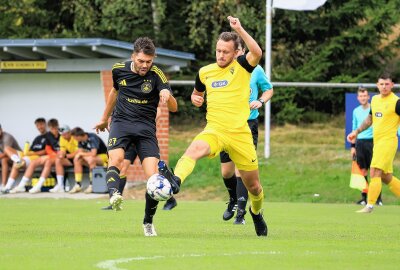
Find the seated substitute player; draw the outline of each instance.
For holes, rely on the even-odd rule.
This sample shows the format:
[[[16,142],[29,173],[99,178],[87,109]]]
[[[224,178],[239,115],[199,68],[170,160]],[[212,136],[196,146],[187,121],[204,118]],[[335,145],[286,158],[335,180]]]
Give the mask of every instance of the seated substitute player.
[[[248,191],[244,185],[239,172],[235,167],[235,165],[230,158],[228,153],[223,150],[220,154],[221,168],[221,173],[230,197],[227,208],[223,214],[223,220],[230,220],[234,215],[236,207],[236,211],[237,213],[233,224],[245,224],[246,205],[248,198]],[[258,109],[262,107],[264,103],[268,102],[273,97],[273,87],[266,75],[263,69],[260,65],[257,65],[251,74],[250,85],[250,97],[249,101],[250,111],[250,115],[247,121],[252,134],[254,146],[257,150],[258,136],[258,118],[259,114]],[[246,50],[244,42],[239,36],[239,45],[237,57],[244,55]],[[258,99],[258,95],[261,90],[262,94]]]
[[[137,156],[137,152],[135,146],[131,144],[128,148],[125,153],[125,157],[123,163],[122,168],[120,172],[120,184],[118,190],[118,191],[122,196],[126,183],[126,177],[127,171],[129,167],[133,163]],[[176,198],[172,197],[171,198],[167,200],[163,208],[163,210],[171,210],[177,206]],[[103,207],[102,210],[112,210],[112,206],[110,204],[109,206]]]
[[[87,166],[89,169],[89,185],[84,192],[87,194],[92,193],[92,177],[93,179],[92,170],[97,166],[107,166],[108,159],[107,152],[107,148],[105,144],[100,137],[93,133],[86,133],[81,127],[76,127],[72,130],[72,134],[75,140],[79,143],[78,145],[79,149],[74,158],[74,170],[76,183],[74,187],[69,193],[75,193],[81,191],[81,185],[83,169],[83,166]]]
[[[177,103],[173,95],[167,79],[161,70],[153,64],[155,53],[155,47],[151,39],[144,37],[140,37],[135,41],[133,53],[130,61],[115,64],[112,71],[113,81],[113,87],[110,92],[101,121],[95,125],[96,131],[103,131],[107,128],[110,115],[113,111],[108,142],[109,166],[106,175],[108,189],[111,196],[110,202],[114,210],[120,210],[123,199],[118,190],[120,183],[120,173],[128,145],[135,144],[146,178],[148,178],[157,172],[157,164],[160,157],[158,143],[156,136],[156,114],[159,101],[162,105],[166,104],[169,110],[173,112],[177,111]],[[159,202],[151,198],[146,192],[146,202],[143,226],[145,236],[157,236],[153,224],[153,219]]]
[[[73,161],[76,154],[78,150],[78,144],[77,140],[73,137],[69,125],[65,125],[58,129],[61,134],[59,141],[59,150],[56,157],[55,164],[57,183],[55,187],[49,190],[49,192],[54,193],[61,193],[65,192],[64,187],[64,178],[65,172],[64,167],[73,166]]]
[[[8,176],[9,166],[11,166],[11,161],[19,161],[18,155],[14,155],[16,154],[11,150],[13,149],[18,151],[22,151],[18,144],[16,140],[12,135],[8,133],[3,131],[1,125],[0,126],[0,155],[2,171],[2,175],[1,190],[5,187]]]
[[[60,135],[58,130],[59,126],[57,119],[50,119],[48,122],[48,126],[49,130],[46,134],[46,145],[45,147],[46,155],[41,156],[37,159],[33,160],[29,165],[25,171],[24,175],[18,185],[9,192],[12,193],[16,193],[25,192],[25,188],[26,184],[30,181],[36,168],[42,166],[43,168],[38,183],[29,190],[30,193],[37,193],[41,192],[41,188],[51,171],[51,167],[54,165],[56,157],[57,152],[59,149],[59,141]]]
[[[27,152],[23,152],[12,149],[13,155],[17,155],[20,160],[15,162],[14,163],[11,172],[4,190],[1,191],[4,193],[9,193],[11,189],[15,182],[15,180],[18,176],[20,168],[24,167],[28,167],[31,162],[46,154],[45,150],[46,142],[46,134],[47,130],[46,125],[46,120],[43,118],[37,118],[34,123],[40,135],[35,137]]]
[[[199,108],[204,102],[204,92],[207,91],[207,124],[204,130],[196,136],[191,144],[175,166],[175,177],[167,166],[161,164],[159,170],[170,182],[176,195],[179,191],[180,185],[194,169],[197,160],[206,156],[213,158],[223,150],[227,152],[241,174],[244,184],[249,192],[251,204],[249,211],[253,219],[257,236],[267,236],[268,230],[262,214],[262,209],[264,193],[259,178],[257,155],[255,149],[250,129],[247,122],[250,112],[248,101],[250,96],[249,88],[251,73],[259,61],[262,55],[262,51],[255,40],[244,30],[238,18],[228,17],[230,25],[236,32],[224,32],[220,34],[216,47],[216,63],[201,68],[196,78],[195,87],[191,96],[191,102]],[[236,60],[238,48],[238,35],[243,39],[249,51],[246,55],[239,56]]]
[[[385,73],[379,76],[377,84],[380,94],[373,97],[371,103],[371,108],[370,113],[361,125],[357,129],[352,131],[347,137],[348,142],[352,142],[356,139],[357,135],[372,125],[373,129],[373,138],[374,142],[370,172],[371,179],[368,191],[367,204],[363,209],[356,212],[361,213],[371,213],[382,188],[382,181],[389,186],[389,189],[398,197],[400,197],[400,180],[393,175],[393,162],[398,146],[397,132],[400,122],[400,99],[392,91],[394,84],[390,74]]]

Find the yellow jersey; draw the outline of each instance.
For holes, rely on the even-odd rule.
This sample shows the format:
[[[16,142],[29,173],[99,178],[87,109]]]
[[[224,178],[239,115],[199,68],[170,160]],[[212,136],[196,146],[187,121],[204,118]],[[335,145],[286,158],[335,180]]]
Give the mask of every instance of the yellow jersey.
[[[255,67],[252,67],[247,61],[245,55],[243,55],[234,60],[231,64],[224,68],[219,67],[216,63],[205,66],[200,69],[196,78],[195,89],[200,92],[206,91],[207,97],[207,124],[217,128],[228,129],[232,129],[241,128],[247,125],[247,119],[249,118],[250,110],[248,101],[250,94],[250,83],[251,73]]]
[[[60,136],[59,143],[60,147],[60,151],[65,151],[68,153],[73,153],[78,150],[78,141],[76,140],[71,136],[70,140],[69,141],[67,140],[62,136]]]
[[[400,122],[400,118],[399,114],[400,112],[400,107],[399,98],[393,92],[384,98],[380,95],[376,95],[372,98],[371,105],[372,122],[373,128],[373,132],[374,144],[380,140],[391,139],[397,139],[397,132]]]

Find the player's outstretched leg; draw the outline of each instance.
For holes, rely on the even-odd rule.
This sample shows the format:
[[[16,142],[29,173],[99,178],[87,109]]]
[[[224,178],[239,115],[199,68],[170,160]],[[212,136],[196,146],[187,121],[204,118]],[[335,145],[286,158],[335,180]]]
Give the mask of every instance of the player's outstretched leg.
[[[164,161],[160,160],[158,164],[158,169],[160,174],[162,175],[170,182],[173,193],[173,194],[177,194],[180,190],[180,188],[181,180],[176,176],[173,173],[168,167]]]
[[[118,211],[122,210],[123,197],[122,196],[119,191],[120,179],[119,173],[120,173],[119,169],[114,166],[112,166],[108,168],[106,175],[107,186],[109,191],[110,199],[110,206],[111,204],[113,210]]]
[[[153,223],[153,218],[156,212],[157,208],[157,206],[159,202],[151,198],[149,194],[146,192],[145,196],[146,202],[145,209],[145,213],[143,221],[144,236],[157,236]]]
[[[118,191],[122,197],[123,193],[126,183],[126,176],[120,176],[120,182],[119,186]],[[109,206],[102,207],[101,210],[113,210],[112,205],[107,205]],[[108,196],[110,196],[111,199],[112,194]]]

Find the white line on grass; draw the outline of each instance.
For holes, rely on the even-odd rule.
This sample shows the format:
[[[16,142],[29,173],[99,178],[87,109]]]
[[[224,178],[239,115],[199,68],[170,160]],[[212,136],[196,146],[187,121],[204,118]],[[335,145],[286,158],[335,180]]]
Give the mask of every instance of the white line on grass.
[[[195,257],[218,256],[229,256],[252,255],[274,255],[281,254],[281,252],[277,251],[270,251],[268,252],[243,252],[233,253],[211,254],[204,254],[206,253],[198,254],[186,254],[171,256],[151,256],[147,257],[141,256],[129,258],[123,258],[112,260],[102,261],[97,264],[96,263],[96,267],[103,269],[114,270],[125,270],[124,268],[120,268],[116,265],[123,263],[134,261],[153,260],[171,258]]]

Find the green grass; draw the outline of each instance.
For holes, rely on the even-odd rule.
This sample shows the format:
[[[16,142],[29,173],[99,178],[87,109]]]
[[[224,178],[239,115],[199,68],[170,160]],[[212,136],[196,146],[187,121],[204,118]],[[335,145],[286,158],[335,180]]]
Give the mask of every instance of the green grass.
[[[344,148],[344,128],[343,116],[340,116],[325,124],[312,124],[300,126],[286,125],[282,127],[274,127],[271,131],[271,153],[268,159],[264,158],[264,127],[260,125],[259,145],[258,150],[260,177],[264,190],[266,200],[280,202],[313,202],[317,201],[327,203],[353,203],[361,198],[359,191],[349,188],[350,173],[351,167],[350,151]],[[204,158],[197,163],[194,171],[183,185],[183,193],[185,189],[197,192],[206,190],[208,195],[199,197],[206,200],[212,198],[227,199],[227,193],[221,179],[219,158],[210,159]],[[201,131],[202,127],[193,128],[172,126],[170,136],[170,162],[173,168],[196,134]],[[385,204],[399,204],[399,200],[383,185],[383,200]],[[400,155],[395,158],[394,174],[399,177]],[[313,194],[321,195],[316,198]]]
[[[385,206],[377,208],[373,214],[357,214],[353,212],[359,208],[355,205],[310,203],[266,203],[264,208],[269,227],[269,236],[265,238],[256,237],[251,219],[247,214],[247,224],[243,226],[232,225],[231,221],[225,223],[221,218],[225,205],[219,202],[180,201],[178,207],[172,211],[159,211],[154,220],[159,237],[144,238],[141,226],[144,207],[144,202],[128,200],[122,212],[100,211],[99,208],[104,205],[104,201],[95,200],[13,199],[0,199],[0,269],[98,269],[102,265],[108,265],[107,269],[260,269],[396,269],[400,262],[399,254],[400,244],[398,240],[400,219],[398,206]],[[114,260],[114,268],[107,264],[108,260]]]

